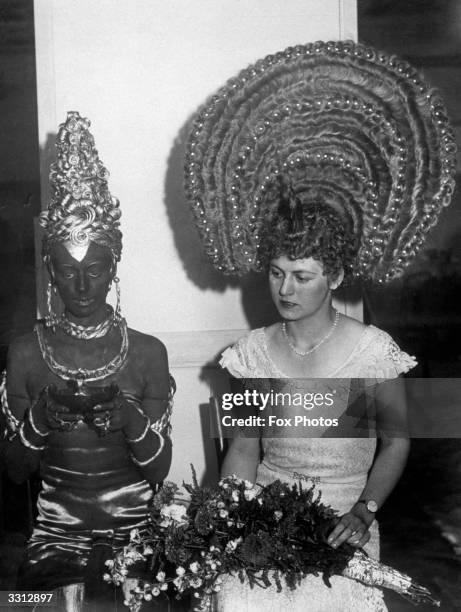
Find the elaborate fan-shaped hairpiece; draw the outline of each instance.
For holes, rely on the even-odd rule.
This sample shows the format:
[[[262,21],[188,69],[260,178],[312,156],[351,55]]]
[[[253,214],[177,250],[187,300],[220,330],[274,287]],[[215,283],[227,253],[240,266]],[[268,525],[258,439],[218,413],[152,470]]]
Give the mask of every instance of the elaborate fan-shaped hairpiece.
[[[78,112],[68,112],[66,121],[60,125],[56,141],[57,159],[50,168],[51,199],[47,210],[40,214],[40,224],[45,231],[43,242],[43,252],[47,257],[51,244],[56,241],[68,242],[75,246],[86,245],[91,241],[109,248],[115,261],[119,261],[122,247],[122,235],[119,229],[121,213],[118,200],[110,194],[107,180],[109,173],[100,160],[94,144],[94,139],[89,131],[90,121],[80,116]]]
[[[444,105],[438,94],[423,81],[417,71],[406,62],[368,47],[347,42],[320,42],[294,47],[267,57],[246,69],[217,92],[197,113],[188,142],[185,172],[186,196],[192,207],[203,244],[214,265],[227,274],[241,274],[262,268],[258,256],[261,229],[277,217],[280,197],[280,176],[288,183],[302,206],[320,204],[332,207],[351,228],[359,243],[353,274],[362,278],[383,282],[399,276],[419,248],[442,208],[449,204],[454,186],[456,148]]]

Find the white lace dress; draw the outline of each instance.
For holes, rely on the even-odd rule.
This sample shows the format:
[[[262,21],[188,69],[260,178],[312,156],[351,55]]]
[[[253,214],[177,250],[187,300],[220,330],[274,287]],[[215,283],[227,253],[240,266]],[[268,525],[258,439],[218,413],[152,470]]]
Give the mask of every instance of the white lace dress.
[[[257,483],[264,485],[278,479],[292,484],[300,479],[305,483],[315,483],[322,495],[322,501],[342,513],[349,511],[363,490],[376,448],[376,438],[270,438],[263,435],[262,442],[264,457],[257,470]],[[355,581],[338,576],[331,578],[332,589],[326,586],[321,577],[307,576],[295,591],[285,588],[278,594],[275,587],[250,589],[249,584],[242,584],[237,577],[227,575],[214,605],[219,612],[278,612],[285,610],[292,612],[382,612],[386,610],[381,590],[363,585]],[[344,363],[333,372],[324,373],[324,377],[345,379],[360,378],[379,380],[395,378],[416,365],[415,360],[400,349],[388,334],[373,326],[368,326],[364,330],[355,348]],[[233,376],[239,378],[288,378],[273,362],[268,353],[265,330],[261,328],[251,332],[223,353],[220,364]],[[376,520],[370,528],[371,538],[365,549],[372,557],[379,558],[379,533]]]

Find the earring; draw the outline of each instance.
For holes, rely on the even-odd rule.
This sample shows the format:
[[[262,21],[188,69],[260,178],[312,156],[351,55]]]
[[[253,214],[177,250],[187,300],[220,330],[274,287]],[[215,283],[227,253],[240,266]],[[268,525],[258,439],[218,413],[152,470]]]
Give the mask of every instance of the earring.
[[[122,318],[121,313],[121,302],[120,295],[121,297],[120,287],[120,283],[119,279],[116,275],[113,280],[114,280],[116,292],[116,307],[114,317],[115,321],[118,323],[120,322]]]
[[[54,333],[56,330],[56,326],[58,322],[58,318],[53,310],[52,301],[52,294],[57,295],[57,287],[48,280],[47,290],[46,292],[47,298],[46,302],[47,306],[47,312],[45,316],[45,326],[52,329]]]

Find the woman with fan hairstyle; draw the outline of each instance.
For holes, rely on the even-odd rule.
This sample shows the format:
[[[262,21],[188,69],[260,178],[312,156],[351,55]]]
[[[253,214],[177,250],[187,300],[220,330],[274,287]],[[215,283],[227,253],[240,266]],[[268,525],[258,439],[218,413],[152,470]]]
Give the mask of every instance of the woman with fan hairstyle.
[[[201,108],[191,131],[186,168],[186,189],[206,251],[222,273],[241,275],[253,270],[267,271],[271,294],[281,320],[268,327],[254,330],[224,352],[220,363],[235,378],[284,378],[288,389],[292,378],[365,379],[376,382],[395,378],[415,365],[414,359],[399,349],[389,334],[340,314],[332,307],[332,291],[352,278],[383,283],[398,277],[421,245],[443,207],[449,204],[454,184],[455,144],[442,101],[407,63],[352,42],[321,42],[288,49],[254,64],[229,83]],[[379,536],[375,515],[399,478],[406,461],[408,440],[397,436],[328,438],[327,428],[317,428],[317,437],[272,437],[263,426],[258,440],[241,432],[233,439],[223,465],[223,475],[235,474],[263,486],[277,479],[290,483],[315,483],[324,501],[339,512],[340,519],[327,538],[333,548],[346,542],[379,557]],[[336,575],[328,588],[319,577],[307,576],[295,591],[244,587],[236,576],[228,576],[216,600],[217,610],[259,611],[300,610],[327,611],[385,611],[381,591]],[[394,423],[405,423],[404,404],[397,395],[388,407]]]

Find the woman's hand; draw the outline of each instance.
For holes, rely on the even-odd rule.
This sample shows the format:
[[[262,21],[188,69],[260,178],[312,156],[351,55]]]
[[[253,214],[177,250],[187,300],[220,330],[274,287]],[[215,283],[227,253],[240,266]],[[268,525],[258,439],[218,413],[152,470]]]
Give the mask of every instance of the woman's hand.
[[[344,514],[339,520],[335,527],[330,534],[327,541],[334,548],[336,548],[345,542],[356,548],[362,548],[370,539],[369,527],[374,519],[374,515],[365,509],[368,516],[365,516],[362,508],[360,504],[356,504],[349,512]]]

